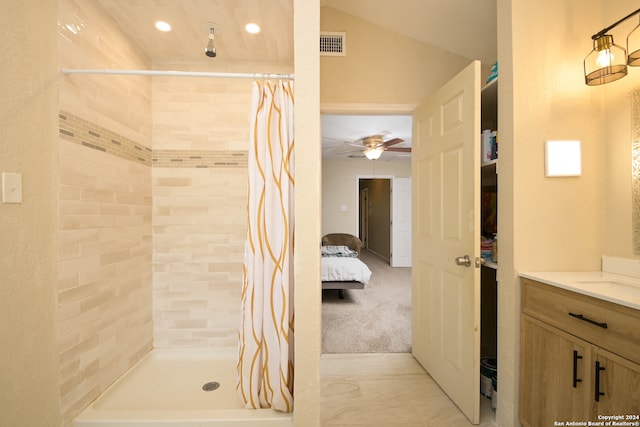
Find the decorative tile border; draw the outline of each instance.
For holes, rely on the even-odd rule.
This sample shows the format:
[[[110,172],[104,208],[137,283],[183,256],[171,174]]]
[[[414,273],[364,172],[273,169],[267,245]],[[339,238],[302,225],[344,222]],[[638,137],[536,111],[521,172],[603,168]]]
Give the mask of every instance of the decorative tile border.
[[[61,138],[100,151],[111,154],[130,161],[155,167],[186,168],[246,168],[248,163],[248,151],[207,151],[185,150],[162,150],[152,151],[151,149],[69,113],[59,112],[59,134]]]
[[[69,113],[59,112],[59,134],[61,138],[80,144],[89,148],[111,154],[119,157],[142,164],[151,165],[151,149],[128,139],[109,130],[96,125]]]
[[[154,168],[155,167],[186,168],[246,168],[248,161],[248,151],[205,151],[183,150],[162,150],[158,151],[153,151],[152,158]]]

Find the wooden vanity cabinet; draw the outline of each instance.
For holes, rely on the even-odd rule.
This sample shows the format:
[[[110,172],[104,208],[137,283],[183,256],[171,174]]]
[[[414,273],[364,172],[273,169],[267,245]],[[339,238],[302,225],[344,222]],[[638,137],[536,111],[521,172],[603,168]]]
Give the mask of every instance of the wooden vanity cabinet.
[[[578,421],[597,421],[597,415],[627,415],[640,414],[640,313],[633,309],[524,278],[522,282],[520,409],[520,420],[522,425],[530,427],[553,426],[555,422]]]
[[[589,375],[586,368],[590,361],[589,344],[527,315],[522,315],[522,329],[521,378],[520,410],[521,422],[526,426],[553,426],[556,420],[581,420],[587,412],[589,403],[586,392],[590,381],[584,381]],[[574,357],[577,363],[574,367]]]
[[[593,414],[592,419],[596,418],[597,414],[626,415],[640,415],[640,365],[600,348],[593,346],[594,362],[592,368],[592,380],[594,395],[590,396],[592,404],[590,413]],[[600,371],[598,389],[595,388],[596,369],[605,369]],[[604,393],[596,403],[595,396],[596,390]],[[636,419],[632,421],[640,421]]]

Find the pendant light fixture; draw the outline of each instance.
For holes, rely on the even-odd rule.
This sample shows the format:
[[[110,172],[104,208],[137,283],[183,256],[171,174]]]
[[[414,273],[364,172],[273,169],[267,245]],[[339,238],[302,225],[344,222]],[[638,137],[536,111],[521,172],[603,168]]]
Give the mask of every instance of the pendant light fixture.
[[[614,43],[613,36],[607,33],[621,23],[635,15],[640,13],[640,8],[611,25],[605,28],[591,37],[593,41],[593,49],[584,60],[584,69],[585,83],[590,86],[601,85],[615,81],[627,75],[627,65],[634,66],[640,66],[640,24],[627,36],[627,49],[619,46]],[[627,50],[629,54],[627,57]]]
[[[599,85],[615,81],[627,75],[626,50],[613,42],[613,36],[606,34],[600,36],[593,40],[593,49],[584,61],[585,79],[587,85]]]
[[[627,37],[628,61],[628,65],[635,66],[640,66],[640,22],[629,34]]]

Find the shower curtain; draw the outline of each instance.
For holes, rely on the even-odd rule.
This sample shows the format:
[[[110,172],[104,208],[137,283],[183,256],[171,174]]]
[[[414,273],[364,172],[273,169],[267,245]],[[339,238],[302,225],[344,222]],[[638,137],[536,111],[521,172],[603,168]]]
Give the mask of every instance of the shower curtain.
[[[271,408],[288,413],[293,410],[293,334],[294,328],[293,287],[294,173],[293,83],[289,81],[255,81],[252,90],[251,142],[248,161],[249,179],[248,208],[248,227],[244,256],[237,386],[238,393],[246,408]]]

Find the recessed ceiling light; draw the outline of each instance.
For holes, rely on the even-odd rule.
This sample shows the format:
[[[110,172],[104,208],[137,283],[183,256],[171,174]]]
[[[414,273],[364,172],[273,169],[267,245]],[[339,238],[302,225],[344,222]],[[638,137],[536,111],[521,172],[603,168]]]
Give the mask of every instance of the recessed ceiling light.
[[[171,26],[169,23],[162,21],[157,21],[155,24],[155,26],[158,30],[163,32],[167,32],[171,31]]]
[[[259,33],[261,29],[259,25],[254,23],[248,23],[247,25],[246,23],[245,29],[248,33],[255,34]]]

